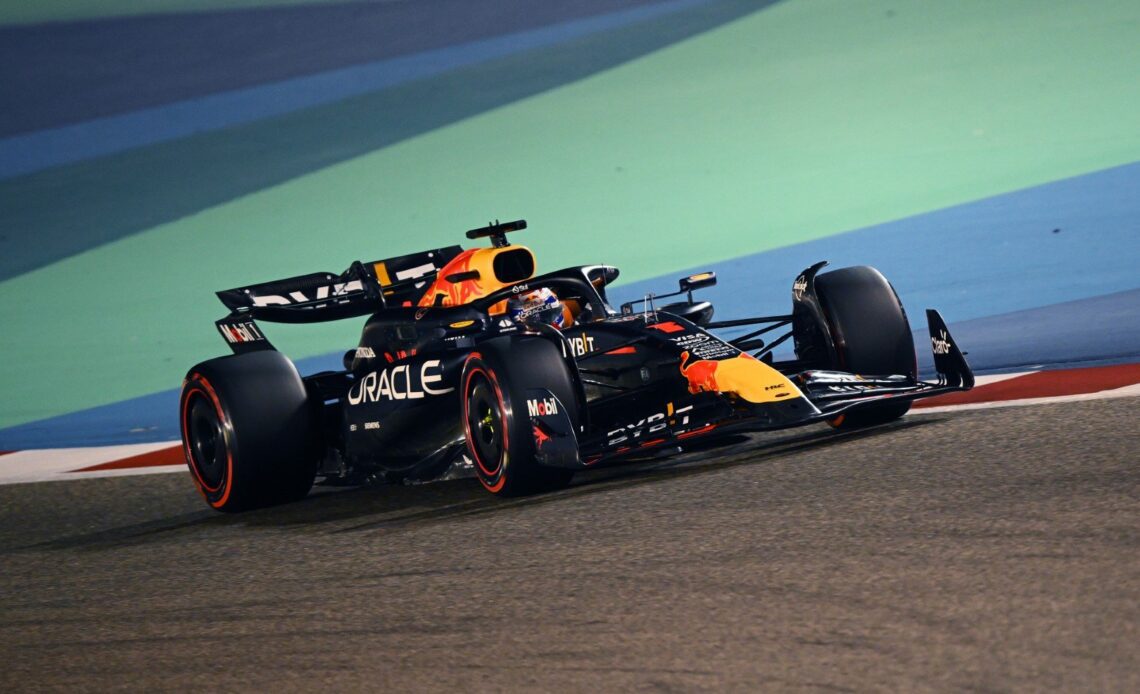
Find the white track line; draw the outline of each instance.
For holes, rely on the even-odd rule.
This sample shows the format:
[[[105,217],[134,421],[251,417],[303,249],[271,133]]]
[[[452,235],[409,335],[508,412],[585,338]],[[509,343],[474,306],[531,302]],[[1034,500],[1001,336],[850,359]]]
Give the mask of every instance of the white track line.
[[[1002,374],[976,376],[975,380],[975,387],[983,386],[1035,373],[1038,371],[1026,371],[1024,372],[1018,372]]]
[[[1140,396],[1140,383],[1119,388],[1084,394],[1005,400],[932,407],[916,409],[908,414],[913,415],[919,415],[931,413],[950,412],[964,410],[1027,406],[1032,405],[1129,397]]]
[[[179,445],[177,441],[155,443],[96,447],[28,450],[15,452],[0,456],[0,484],[9,484],[46,481],[52,481],[185,471],[186,465],[176,465],[82,472],[72,472],[83,468],[124,459]]]

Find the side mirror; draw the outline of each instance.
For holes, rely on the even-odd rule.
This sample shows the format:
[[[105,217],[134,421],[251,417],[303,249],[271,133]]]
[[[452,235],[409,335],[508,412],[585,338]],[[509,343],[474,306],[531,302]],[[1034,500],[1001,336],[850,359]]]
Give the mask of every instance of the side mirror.
[[[587,274],[588,279],[596,288],[600,289],[616,280],[620,273],[618,268],[611,266],[597,266],[590,269]]]
[[[691,292],[700,288],[712,286],[716,284],[716,273],[710,271],[692,275],[679,280],[679,284],[681,292]]]

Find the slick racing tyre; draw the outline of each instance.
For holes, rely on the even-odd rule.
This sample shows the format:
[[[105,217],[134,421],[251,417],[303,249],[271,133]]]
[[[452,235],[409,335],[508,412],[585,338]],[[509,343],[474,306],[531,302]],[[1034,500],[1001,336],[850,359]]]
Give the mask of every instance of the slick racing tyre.
[[[266,351],[218,358],[198,364],[187,373],[180,399],[180,418],[184,453],[194,481],[210,506],[220,511],[233,512],[302,499],[312,487],[319,460],[317,419],[300,376],[290,360],[278,352]]]
[[[478,479],[488,491],[501,496],[515,496],[562,488],[570,482],[574,470],[540,465],[535,458],[535,444],[526,404],[527,388],[545,388],[555,395],[569,414],[575,430],[579,424],[578,403],[569,370],[557,345],[541,337],[523,336],[495,339],[482,344],[467,358],[461,379],[462,412],[468,448]]]
[[[815,287],[836,347],[835,369],[865,375],[903,374],[917,379],[917,367],[912,333],[904,310],[892,286],[878,270],[867,266],[856,266],[819,275],[815,281]],[[870,405],[851,410],[829,421],[836,428],[856,428],[884,423],[902,417],[910,408],[909,400]]]

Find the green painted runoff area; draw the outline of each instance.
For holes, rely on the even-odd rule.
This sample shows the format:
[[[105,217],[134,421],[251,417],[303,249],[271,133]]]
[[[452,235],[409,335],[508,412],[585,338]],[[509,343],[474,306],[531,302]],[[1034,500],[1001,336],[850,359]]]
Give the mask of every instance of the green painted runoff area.
[[[89,19],[183,12],[192,12],[296,5],[352,2],[355,0],[8,0],[0,4],[0,25],[26,24],[48,22],[85,20]]]
[[[342,271],[354,259],[370,260],[463,241],[461,231],[496,218],[526,217],[531,228],[514,239],[537,250],[541,271],[587,262],[616,263],[631,280],[821,237],[1138,160],[1140,97],[1140,2],[861,2],[802,0],[780,4],[617,68],[78,255],[0,284],[2,427],[175,387],[193,362],[227,352],[211,323],[225,312],[211,291],[319,270]],[[270,337],[295,359],[352,346],[362,320],[315,326],[267,326]],[[209,161],[186,176],[209,176]]]

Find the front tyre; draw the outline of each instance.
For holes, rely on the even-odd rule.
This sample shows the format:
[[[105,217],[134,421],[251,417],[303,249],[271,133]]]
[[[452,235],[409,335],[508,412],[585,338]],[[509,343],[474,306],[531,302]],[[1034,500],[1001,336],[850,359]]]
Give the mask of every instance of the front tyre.
[[[311,490],[319,460],[318,422],[303,383],[292,362],[279,353],[266,351],[218,358],[198,364],[187,373],[180,399],[180,420],[184,453],[194,482],[210,506],[220,511],[233,512],[301,499]]]
[[[877,269],[866,266],[856,266],[819,275],[815,281],[815,288],[836,347],[836,369],[864,375],[907,375],[917,379],[917,367],[912,333],[904,310],[892,286]],[[910,401],[880,403],[851,410],[829,421],[833,427],[847,429],[876,425],[900,418],[910,409]]]
[[[489,492],[504,496],[516,496],[566,487],[573,475],[573,470],[540,465],[536,460],[535,444],[526,406],[526,389],[545,388],[555,395],[570,414],[576,428],[578,421],[578,403],[567,366],[557,346],[542,337],[528,337],[491,340],[483,344],[467,358],[461,379],[462,411],[468,448],[478,480]]]

